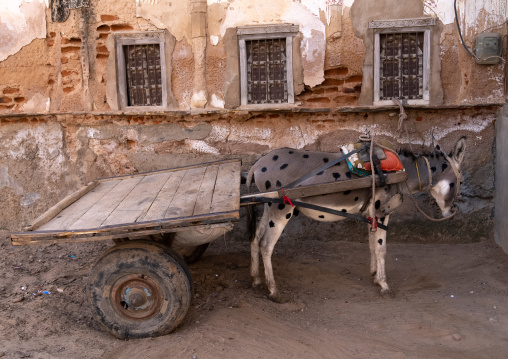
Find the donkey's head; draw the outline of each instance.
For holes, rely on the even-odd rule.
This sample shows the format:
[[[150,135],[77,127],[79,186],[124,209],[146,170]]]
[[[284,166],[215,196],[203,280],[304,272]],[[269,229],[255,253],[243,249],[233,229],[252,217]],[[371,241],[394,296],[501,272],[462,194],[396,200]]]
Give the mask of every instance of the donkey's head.
[[[439,163],[434,164],[433,168],[433,185],[430,191],[430,193],[438,205],[444,217],[447,217],[451,215],[454,202],[459,195],[460,187],[462,180],[462,176],[460,172],[460,167],[465,155],[466,141],[465,137],[461,137],[456,143],[453,150],[449,156],[445,153],[443,148],[436,142],[434,142],[434,149],[438,156],[434,157]],[[444,161],[439,161],[439,158],[444,159]]]

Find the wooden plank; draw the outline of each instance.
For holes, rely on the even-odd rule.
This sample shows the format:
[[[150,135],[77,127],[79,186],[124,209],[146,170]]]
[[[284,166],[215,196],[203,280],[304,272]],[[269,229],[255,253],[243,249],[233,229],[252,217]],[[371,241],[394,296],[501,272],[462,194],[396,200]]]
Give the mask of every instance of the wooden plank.
[[[205,172],[204,177],[199,190],[196,203],[194,209],[193,214],[198,215],[210,213],[213,195],[216,184],[217,174],[219,169],[219,165],[213,165],[207,167]]]
[[[173,199],[165,213],[163,218],[175,218],[192,215],[194,209],[198,194],[206,169],[206,167],[200,167],[187,170],[183,179],[175,194]]]
[[[237,162],[241,163],[241,159],[236,158],[232,159],[216,161],[198,164],[180,167],[160,170],[140,173],[120,176],[104,178],[97,180],[101,182],[118,179],[124,179],[131,178],[159,173],[174,172],[208,166],[217,164],[233,162]]]
[[[143,217],[138,220],[140,221],[152,221],[164,218],[164,215],[173,199],[175,194],[183,179],[187,170],[180,170],[182,171],[174,172],[170,173],[170,176],[156,197],[151,206]]]
[[[13,245],[27,245],[42,244],[47,245],[51,244],[72,243],[80,243],[93,241],[114,240],[112,239],[127,238],[134,239],[170,232],[178,232],[188,230],[188,227],[183,227],[181,228],[174,228],[170,230],[162,230],[158,229],[133,232],[126,234],[119,234],[98,236],[77,238],[60,238],[56,239],[52,237],[48,239],[42,238],[32,238],[28,237],[18,238],[13,242]],[[224,223],[196,225],[191,228],[213,229],[216,228],[226,228],[227,230],[231,230],[234,224],[230,222],[222,222]]]
[[[124,223],[132,223],[143,217],[150,207],[159,192],[172,173],[158,173],[143,177],[141,180],[114,210],[103,223],[102,226],[119,224]]]
[[[80,218],[73,224],[68,229],[82,229],[95,228],[101,226],[106,219],[121,202],[141,180],[144,177],[138,177],[134,178],[122,179],[118,185],[117,185],[103,197]]]
[[[239,209],[240,183],[241,178],[240,173],[241,167],[239,162],[235,163],[225,163],[220,165],[213,197],[212,202],[211,212],[221,212]]]
[[[372,183],[372,178],[370,176],[361,178],[327,183],[315,185],[309,185],[285,189],[285,195],[291,199],[301,198],[332,193],[342,192],[348,190],[353,190],[367,188],[371,187]],[[241,206],[258,203],[254,200],[249,199],[257,197],[278,198],[282,198],[282,191],[271,191],[267,192],[261,192],[261,193],[245,195],[241,197]],[[388,173],[386,177],[386,184],[394,184],[407,180],[407,174],[404,170],[400,172],[392,173]],[[376,175],[376,186],[379,186],[379,179]]]
[[[30,231],[38,228],[46,224],[64,209],[76,201],[99,185],[99,181],[93,181],[86,186],[75,192],[67,196],[40,216],[30,225],[24,230]]]
[[[94,228],[62,231],[36,231],[12,233],[11,240],[13,245],[23,245],[25,242],[35,240],[66,240],[77,237],[82,238],[88,237],[90,241],[103,236],[119,235],[127,238],[131,233],[137,233],[141,231],[156,230],[160,232],[172,232],[179,228],[201,225],[206,225],[239,220],[239,211],[230,211],[232,212],[214,213],[206,215],[185,217],[148,222],[124,224],[120,225]]]
[[[94,205],[108,192],[113,188],[120,183],[120,179],[116,181],[111,181],[103,183],[96,182],[99,185],[75,202],[70,205],[57,215],[49,222],[39,228],[33,228],[33,230],[62,230],[68,227],[74,223],[87,211]]]

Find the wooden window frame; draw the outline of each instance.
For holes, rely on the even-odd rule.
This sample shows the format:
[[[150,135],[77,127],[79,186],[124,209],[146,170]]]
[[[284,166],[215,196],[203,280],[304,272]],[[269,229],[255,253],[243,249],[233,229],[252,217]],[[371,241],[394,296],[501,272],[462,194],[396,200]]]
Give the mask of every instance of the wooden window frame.
[[[240,80],[241,106],[278,106],[286,104],[294,104],[293,65],[293,37],[298,34],[299,29],[298,25],[288,24],[278,24],[274,25],[241,26],[237,28],[237,33],[239,44]],[[287,92],[287,102],[281,103],[273,103],[249,104],[248,99],[247,66],[247,60],[246,41],[255,40],[263,40],[276,39],[278,38],[284,38],[286,42],[286,70]]]
[[[410,99],[404,100],[404,103],[410,105],[430,105],[430,78],[431,46],[430,41],[432,28],[435,24],[435,18],[419,18],[415,19],[385,20],[374,20],[369,23],[369,28],[374,29],[374,97],[373,106],[380,106],[394,105],[393,100],[380,100],[380,34],[398,33],[423,32],[424,36],[423,57],[423,74],[422,78],[423,94],[423,99]]]
[[[120,109],[139,110],[146,110],[147,108],[155,110],[163,110],[167,108],[167,90],[166,73],[165,50],[165,31],[149,31],[151,32],[121,33],[115,33],[115,45],[117,73],[117,89],[119,105]],[[154,44],[159,45],[161,72],[162,98],[162,106],[129,106],[127,97],[127,72],[124,53],[124,46],[131,45],[149,45]]]

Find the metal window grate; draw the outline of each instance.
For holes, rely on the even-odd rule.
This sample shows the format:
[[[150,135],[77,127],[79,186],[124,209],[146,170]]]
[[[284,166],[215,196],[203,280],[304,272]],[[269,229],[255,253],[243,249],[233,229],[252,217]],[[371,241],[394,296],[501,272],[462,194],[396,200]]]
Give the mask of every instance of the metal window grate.
[[[286,73],[286,38],[276,38],[274,39],[254,40],[246,41],[247,65],[247,88],[248,96],[247,100],[249,104],[268,103],[284,103],[288,101],[288,93]]]
[[[393,98],[406,99],[423,99],[423,60],[424,32],[409,32],[405,33],[396,33],[380,34],[380,100],[388,100]]]
[[[128,106],[162,106],[162,80],[161,73],[160,50],[159,44],[148,44],[146,45],[125,45],[124,50],[127,80],[127,102]]]

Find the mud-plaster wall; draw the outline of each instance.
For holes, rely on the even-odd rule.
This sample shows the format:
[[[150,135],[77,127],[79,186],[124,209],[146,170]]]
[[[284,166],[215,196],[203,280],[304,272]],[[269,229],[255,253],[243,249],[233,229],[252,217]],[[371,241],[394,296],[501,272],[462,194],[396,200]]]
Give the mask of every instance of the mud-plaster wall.
[[[397,132],[397,109],[373,113],[360,109],[350,113],[335,112],[336,108],[357,106],[362,90],[365,58],[369,45],[355,33],[355,20],[347,6],[341,8],[341,31],[333,37],[326,31],[327,23],[322,11],[316,15],[328,36],[323,52],[321,82],[310,87],[301,76],[302,92],[297,97],[302,109],[323,109],[316,112],[270,111],[253,112],[223,110],[213,113],[214,108],[228,107],[239,94],[231,84],[239,83],[238,70],[229,56],[235,57],[234,26],[228,25],[234,13],[229,13],[229,7],[240,9],[248,2],[209,2],[207,25],[209,34],[206,55],[208,102],[207,107],[212,113],[202,114],[183,111],[151,115],[100,114],[111,110],[106,97],[106,86],[112,84],[106,69],[111,50],[111,35],[119,31],[144,31],[166,29],[175,39],[171,60],[171,90],[175,99],[172,110],[188,110],[191,106],[194,60],[189,25],[166,27],[141,12],[135,1],[124,2],[121,6],[113,2],[94,0],[90,9],[88,27],[83,29],[81,11],[73,10],[65,23],[52,23],[50,13],[46,10],[46,38],[34,40],[0,63],[0,114],[38,113],[47,115],[22,116],[5,116],[0,118],[0,202],[5,205],[0,221],[0,230],[18,230],[66,195],[98,177],[171,167],[230,157],[242,157],[245,170],[259,155],[272,149],[285,146],[333,151],[342,143],[355,140],[367,127],[377,136],[388,136],[398,147],[407,146],[407,140]],[[491,217],[494,180],[493,159],[494,127],[498,106],[453,109],[408,109],[410,137],[416,149],[423,142],[428,143],[430,128],[448,150],[462,134],[468,135],[469,150],[465,162],[466,183],[461,187],[464,198],[460,205],[462,212],[449,223],[429,226],[416,215],[412,206],[399,210],[394,222],[401,218],[420,226],[420,240],[437,240],[447,232],[464,242],[491,236]],[[458,45],[456,27],[448,23],[438,25],[442,29],[439,36],[443,99],[445,105],[503,103],[503,66],[477,66]],[[322,239],[332,238],[338,227],[357,226],[351,223],[320,225],[318,232],[303,229],[314,225],[302,220],[288,228],[287,235],[304,237],[310,233],[318,233]],[[94,109],[83,115],[87,100],[83,93],[82,46],[88,46],[90,62],[90,89]],[[401,225],[398,230],[401,237],[417,236]],[[414,17],[423,16],[419,8],[399,15]],[[296,42],[301,54],[307,37]],[[474,32],[467,30],[466,41],[474,40]],[[82,41],[85,29],[88,33],[88,43]],[[285,18],[268,19],[285,23]],[[257,9],[245,7],[246,14]]]

